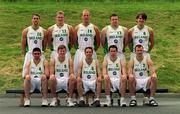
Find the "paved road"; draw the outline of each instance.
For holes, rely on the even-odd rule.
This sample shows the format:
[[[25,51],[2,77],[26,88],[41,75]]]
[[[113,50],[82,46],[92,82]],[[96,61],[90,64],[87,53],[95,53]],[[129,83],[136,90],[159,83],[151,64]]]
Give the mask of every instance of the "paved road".
[[[98,107],[100,108],[92,107],[66,107],[65,104],[65,99],[62,99],[61,102],[61,106],[55,107],[40,107],[41,102],[39,101],[42,99],[38,98],[32,98],[32,106],[27,108],[21,107],[18,106],[19,102],[19,98],[0,98],[0,114],[51,114],[49,113],[54,114],[180,114],[180,98],[176,98],[157,98],[159,105],[158,107],[154,107],[142,106],[142,99],[139,99],[138,97],[138,106],[136,107],[120,107],[116,106],[112,107]]]

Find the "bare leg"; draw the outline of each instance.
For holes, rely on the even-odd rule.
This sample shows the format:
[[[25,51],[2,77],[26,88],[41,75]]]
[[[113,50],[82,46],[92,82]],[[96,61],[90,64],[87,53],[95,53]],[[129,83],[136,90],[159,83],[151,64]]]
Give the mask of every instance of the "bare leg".
[[[81,78],[77,78],[77,88],[79,97],[82,97],[83,95],[83,83]]]
[[[109,77],[105,77],[105,94],[110,96],[110,90],[111,86],[110,79]]]
[[[121,97],[125,97],[126,89],[126,83],[127,79],[126,76],[122,76],[121,78],[120,87],[120,91]]]
[[[48,81],[45,75],[43,75],[41,76],[41,80],[42,94],[42,98],[47,99],[47,96],[48,92],[47,94],[48,90]]]
[[[53,76],[50,78],[50,82],[51,94],[52,98],[57,98],[56,89],[57,83],[56,78],[57,77]]]
[[[129,82],[128,80],[129,83],[128,84],[129,86],[130,96],[135,96],[136,94],[135,95],[136,89],[136,81],[133,75],[129,75],[129,80],[128,78]]]
[[[71,97],[72,99],[74,90],[75,86],[74,88],[75,83],[75,79],[74,76],[70,76],[69,80],[68,81],[68,89],[69,97]]]
[[[29,75],[26,75],[24,82],[24,86],[25,98],[29,98],[28,99],[30,98],[30,94],[31,84],[31,79]]]
[[[96,96],[99,100],[100,97],[101,91],[101,79],[102,78],[98,77],[96,83],[97,81],[97,87]]]

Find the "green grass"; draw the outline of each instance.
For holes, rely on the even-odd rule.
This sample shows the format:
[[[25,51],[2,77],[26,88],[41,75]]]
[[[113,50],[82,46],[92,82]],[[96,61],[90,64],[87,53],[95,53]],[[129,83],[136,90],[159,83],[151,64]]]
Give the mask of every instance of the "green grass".
[[[151,52],[151,56],[154,61],[155,65],[157,69],[158,77],[158,87],[168,88],[172,92],[180,92],[180,39],[180,3],[175,0],[159,0],[155,2],[152,0],[144,1],[146,0],[123,0],[123,2],[119,2],[119,0],[105,0],[105,2],[101,2],[104,0],[99,0],[88,2],[88,0],[84,0],[84,2],[75,2],[73,0],[69,0],[69,2],[62,2],[63,0],[58,3],[54,1],[42,2],[44,0],[38,0],[38,2],[26,2],[29,0],[15,0],[18,2],[1,2],[6,0],[0,0],[1,4],[0,5],[0,78],[0,93],[4,93],[4,89],[22,87],[21,71],[24,57],[21,54],[21,33],[22,29],[31,24],[31,15],[36,12],[40,14],[42,19],[41,24],[46,29],[50,26],[54,24],[54,20],[55,12],[62,9],[65,13],[66,22],[74,26],[81,22],[80,15],[83,9],[86,8],[90,10],[92,16],[91,21],[95,24],[101,29],[109,23],[109,15],[114,12],[118,14],[121,17],[120,24],[129,28],[135,25],[135,17],[137,13],[143,11],[147,13],[148,15],[147,25],[151,26],[155,32],[155,46]],[[97,51],[99,60],[102,62],[102,48]],[[51,51],[48,48],[46,52],[47,59]],[[127,51],[126,55],[129,56],[129,49],[126,49]],[[70,51],[74,54],[75,48]]]

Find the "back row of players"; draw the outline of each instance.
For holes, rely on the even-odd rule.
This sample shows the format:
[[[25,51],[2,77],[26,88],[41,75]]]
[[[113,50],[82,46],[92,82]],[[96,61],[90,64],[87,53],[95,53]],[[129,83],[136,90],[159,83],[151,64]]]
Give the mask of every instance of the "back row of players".
[[[48,102],[47,98],[48,78],[50,81],[52,100],[49,106],[57,106],[58,102],[58,97],[57,92],[63,89],[68,92],[68,98],[67,100],[68,106],[74,106],[72,99],[74,89],[77,89],[79,97],[79,106],[84,106],[85,104],[83,94],[90,90],[96,93],[96,98],[93,103],[94,106],[100,106],[100,99],[102,75],[105,81],[106,105],[110,106],[110,91],[114,92],[118,90],[121,95],[120,102],[121,106],[126,106],[125,94],[127,77],[128,77],[130,94],[131,98],[129,106],[136,106],[137,104],[135,93],[136,90],[142,89],[146,91],[147,88],[150,88],[150,94],[145,95],[144,100],[144,104],[148,104],[152,106],[156,106],[159,104],[155,101],[154,97],[156,89],[156,82],[157,78],[153,64],[148,53],[153,47],[154,43],[154,35],[152,29],[144,24],[147,18],[146,13],[139,13],[136,18],[137,25],[128,30],[127,28],[119,25],[119,16],[113,13],[110,17],[110,22],[111,24],[103,28],[100,34],[98,27],[90,23],[90,13],[86,8],[82,13],[82,23],[76,26],[75,29],[71,26],[64,23],[64,12],[60,11],[56,12],[56,24],[50,27],[46,30],[39,26],[40,22],[40,16],[37,14],[33,14],[32,19],[32,25],[24,29],[22,33],[22,52],[25,56],[23,71],[22,75],[24,79],[24,85],[25,93],[24,106],[30,106],[30,93],[37,89],[42,90],[42,106],[47,106]],[[96,52],[100,45],[100,41],[104,49],[105,55],[102,69],[102,73],[101,73],[97,59]],[[124,49],[128,45],[132,48],[132,52],[128,67],[128,76],[126,75]],[[50,66],[50,68],[43,54],[43,50],[46,48],[46,44],[52,48]],[[73,46],[77,48],[74,58],[74,64],[71,58],[70,51],[70,47],[74,47]],[[148,68],[151,72],[151,76],[148,78]]]

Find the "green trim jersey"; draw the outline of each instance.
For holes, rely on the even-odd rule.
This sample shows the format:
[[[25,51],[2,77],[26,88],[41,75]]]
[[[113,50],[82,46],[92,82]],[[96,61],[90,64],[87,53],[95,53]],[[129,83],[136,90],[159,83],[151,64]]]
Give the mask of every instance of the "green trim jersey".
[[[94,25],[90,23],[87,27],[85,26],[81,23],[80,25],[79,23],[79,28],[77,32],[78,38],[78,43],[79,47],[78,48],[83,50],[87,47],[93,47],[94,50],[94,38],[96,34],[95,30],[94,29]]]
[[[59,57],[56,57],[55,62],[55,74],[56,78],[68,78],[69,76],[69,59],[68,58],[64,58],[66,59],[61,63],[58,58]]]
[[[138,29],[137,25],[133,27],[132,37],[133,41],[133,52],[135,52],[135,47],[137,44],[141,44],[143,47],[145,52],[148,52],[149,46],[149,40],[150,34],[148,30],[148,26],[145,25],[143,29],[139,30],[139,27]]]
[[[117,58],[114,62],[110,60],[110,57],[107,57],[106,61],[107,59],[107,71],[110,78],[119,78],[121,75],[121,70],[120,59],[118,56]]]
[[[135,58],[137,57],[134,57],[133,62],[134,62],[133,71],[134,74],[136,78],[141,78],[148,77],[148,69],[147,60],[147,56],[144,56],[144,57],[142,61],[139,61]]]
[[[122,26],[118,26],[118,28],[116,29],[112,28],[110,24],[108,27],[107,25],[107,31],[106,36],[107,38],[108,48],[112,45],[116,45],[118,49],[118,52],[122,53],[123,52],[124,42],[124,34],[125,34]]]
[[[96,80],[97,76],[96,65],[96,60],[93,60],[91,64],[90,65],[86,63],[88,62],[85,61],[85,59],[83,59],[82,75],[82,80],[85,81],[91,81]]]
[[[35,64],[33,59],[31,59],[30,64],[30,77],[33,78],[40,78],[41,76],[44,72],[44,62],[42,58],[39,63],[37,65]]]
[[[37,47],[41,49],[42,51],[42,43],[44,36],[43,28],[41,27],[40,27],[36,30],[33,29],[32,26],[29,26],[27,29],[28,33],[27,31],[27,45],[28,51],[32,52],[33,49]]]
[[[67,52],[69,50],[68,46],[69,42],[69,32],[68,25],[66,24],[64,24],[61,28],[59,27],[55,24],[54,26],[53,24],[53,29],[52,33],[53,43],[52,41],[53,46],[53,50],[57,51],[55,50],[57,50],[59,45],[65,45],[67,49]]]

